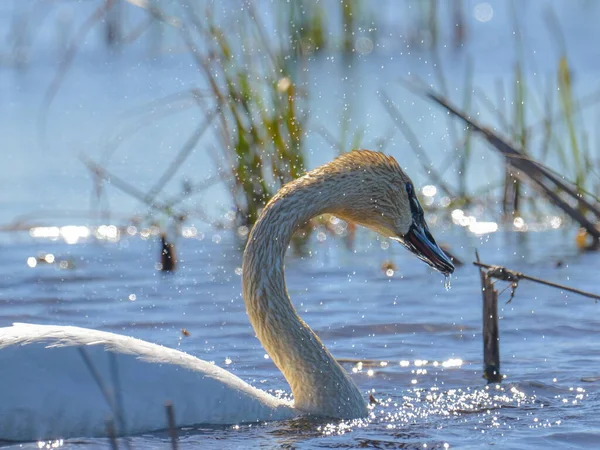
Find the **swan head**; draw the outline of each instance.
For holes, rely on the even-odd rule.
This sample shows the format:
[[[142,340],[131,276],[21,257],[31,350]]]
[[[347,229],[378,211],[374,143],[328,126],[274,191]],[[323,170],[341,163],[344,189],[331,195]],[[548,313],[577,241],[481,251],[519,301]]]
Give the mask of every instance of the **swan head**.
[[[395,159],[382,153],[364,150],[357,150],[346,154],[333,161],[330,169],[347,181],[342,189],[351,198],[345,202],[334,213],[343,219],[361,225],[399,242],[417,257],[445,275],[451,274],[454,270],[454,266],[450,259],[438,245],[430,232],[424,217],[424,212],[417,198],[413,183],[401,168]]]
[[[390,238],[397,241],[423,261],[446,276],[452,274],[455,268],[451,260],[439,246],[430,232],[426,223],[423,210],[414,192],[414,186],[409,180],[405,185],[410,212],[411,223],[407,232],[399,233],[395,236],[390,236]]]

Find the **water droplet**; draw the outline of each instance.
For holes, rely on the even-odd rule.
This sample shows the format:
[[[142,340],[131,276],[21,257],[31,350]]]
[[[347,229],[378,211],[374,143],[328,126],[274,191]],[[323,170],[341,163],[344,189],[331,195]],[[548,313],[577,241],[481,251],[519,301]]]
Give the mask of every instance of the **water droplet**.
[[[451,289],[451,277],[446,275],[444,283],[444,286],[447,292],[448,291]]]

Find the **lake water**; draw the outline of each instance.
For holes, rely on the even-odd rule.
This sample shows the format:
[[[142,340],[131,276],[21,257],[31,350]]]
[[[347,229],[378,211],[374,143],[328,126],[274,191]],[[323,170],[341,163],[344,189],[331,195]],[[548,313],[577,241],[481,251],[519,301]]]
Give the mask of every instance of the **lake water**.
[[[481,302],[478,271],[470,265],[457,269],[448,291],[444,287],[444,279],[395,244],[387,248],[371,234],[360,234],[355,251],[348,250],[337,238],[314,243],[310,257],[289,257],[286,265],[288,288],[297,309],[349,371],[365,395],[371,392],[382,404],[375,406],[369,419],[355,422],[306,422],[301,420],[248,426],[187,429],[181,431],[181,447],[224,448],[426,448],[475,448],[495,444],[508,448],[589,448],[600,438],[600,427],[596,419],[600,404],[600,382],[584,382],[600,375],[600,353],[593,337],[600,323],[595,302],[522,281],[514,300],[505,306],[508,293],[500,297],[501,365],[506,378],[502,384],[486,386],[482,371]],[[117,243],[69,245],[57,242],[16,242],[2,246],[0,302],[2,308],[1,327],[16,321],[73,325],[122,333],[183,350],[227,368],[240,377],[266,390],[290,390],[256,339],[245,314],[237,270],[242,257],[229,233],[209,232],[201,239],[181,239],[179,245],[182,266],[176,274],[166,276],[154,270],[158,250],[156,242],[126,236]],[[538,233],[496,233],[482,240],[459,232],[438,230],[435,234],[469,262],[476,246],[484,260],[596,292],[598,254],[576,254],[569,236],[561,231]],[[63,270],[56,264],[27,267],[26,260],[40,252],[52,253],[57,261],[70,261],[75,268]],[[167,436],[159,433],[130,438],[133,448],[167,447]],[[85,439],[67,443],[71,446],[107,446],[103,439]],[[381,269],[382,261],[392,260],[398,267],[391,278]],[[181,328],[188,329],[189,337],[182,336]]]
[[[593,448],[599,440],[600,356],[595,337],[599,326],[598,305],[587,299],[522,281],[511,304],[506,291],[499,301],[503,384],[486,386],[482,376],[481,297],[478,272],[470,264],[457,270],[447,291],[443,279],[394,243],[386,244],[368,233],[359,233],[354,252],[333,236],[311,243],[309,256],[290,255],[286,264],[288,288],[297,309],[349,371],[366,396],[370,391],[380,403],[367,421],[318,423],[299,420],[248,426],[180,430],[182,448],[479,448],[492,445],[521,449],[548,448]],[[155,237],[143,239],[123,233],[117,243],[84,239],[71,246],[60,240],[34,239],[25,232],[0,234],[0,327],[16,321],[81,326],[130,335],[183,350],[224,367],[261,389],[289,391],[287,384],[263,351],[248,322],[240,294],[241,251],[232,231],[217,229],[197,220],[198,236],[179,240],[180,270],[168,277],[155,270],[159,247]],[[177,52],[149,57],[143,43],[112,56],[102,48],[100,31],[91,34],[50,109],[45,138],[39,139],[37,121],[42,98],[56,70],[58,19],[79,23],[93,7],[86,3],[60,5],[61,10],[40,25],[30,65],[21,71],[4,65],[0,70],[0,133],[3,137],[0,171],[0,226],[25,219],[24,226],[88,224],[94,189],[89,174],[78,159],[80,152],[101,160],[112,137],[126,134],[119,130],[132,110],[153,100],[203,84],[186,55]],[[309,60],[311,126],[307,138],[310,168],[328,160],[337,152],[314,131],[322,124],[337,137],[344,107],[350,108],[350,132],[365,130],[365,148],[393,128],[377,94],[383,88],[395,101],[438,166],[450,152],[445,114],[401,89],[395,81],[415,73],[433,82],[430,57],[424,52],[406,51],[398,41],[384,36],[385,47],[349,63],[336,55],[325,55]],[[573,227],[527,234],[508,230],[480,236],[440,219],[432,233],[469,264],[477,248],[483,261],[598,293],[598,254],[576,252]],[[556,52],[543,22],[544,7],[553,5],[564,28],[579,95],[596,89],[598,70],[598,7],[592,2],[546,2],[526,3],[521,17],[531,51],[539,57],[535,73],[551,76],[556,69]],[[187,109],[126,138],[107,164],[108,169],[144,191],[150,187],[202,117],[198,111]],[[511,77],[515,49],[510,42],[510,11],[500,2],[491,2],[495,19],[481,24],[471,13],[479,2],[465,1],[469,23],[477,39],[470,39],[467,51],[442,50],[441,57],[451,84],[461,86],[467,52],[475,62],[475,83],[484,91],[492,91],[496,79]],[[217,173],[208,152],[214,151],[217,141],[208,135],[166,190],[168,195],[179,191],[183,177],[198,181]],[[185,203],[185,207],[210,216],[209,222],[222,222],[231,209],[225,186],[217,185]],[[485,146],[477,143],[469,175],[470,187],[490,186],[503,175],[496,156]],[[146,208],[108,186],[111,223],[121,225]],[[387,151],[398,159],[419,186],[428,182],[400,134],[395,134]],[[169,447],[166,434],[131,437],[133,449]],[[61,443],[70,447],[107,447],[103,439],[84,439]],[[0,5],[0,30],[9,30],[13,8]],[[28,259],[51,253],[56,262],[28,267]],[[479,220],[493,219],[499,206],[492,204],[492,211],[478,211]],[[391,277],[381,269],[383,261],[393,261],[397,268]],[[580,118],[591,125],[596,116],[592,109]],[[457,176],[454,166],[445,174],[452,183]],[[9,448],[38,448],[38,443],[9,446]],[[391,2],[379,13],[390,14]],[[493,116],[482,109],[483,121]]]

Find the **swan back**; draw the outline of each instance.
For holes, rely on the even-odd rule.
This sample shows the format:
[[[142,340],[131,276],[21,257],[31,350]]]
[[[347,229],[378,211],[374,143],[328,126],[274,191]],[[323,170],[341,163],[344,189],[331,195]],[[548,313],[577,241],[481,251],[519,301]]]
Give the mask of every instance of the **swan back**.
[[[251,386],[225,370],[185,353],[129,337],[111,333],[74,327],[16,324],[12,327],[0,328],[0,378],[5,387],[0,404],[0,440],[29,440],[104,435],[106,418],[117,417],[121,410],[125,418],[124,423],[114,420],[119,434],[133,434],[167,428],[164,402],[171,402],[174,406],[177,425],[190,425],[202,423],[227,424],[268,420],[278,420],[295,416],[291,405]]]

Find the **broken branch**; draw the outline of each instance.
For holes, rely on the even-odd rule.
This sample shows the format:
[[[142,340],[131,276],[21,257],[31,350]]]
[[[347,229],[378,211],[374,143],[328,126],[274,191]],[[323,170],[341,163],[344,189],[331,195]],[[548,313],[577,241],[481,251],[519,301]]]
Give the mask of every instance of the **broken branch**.
[[[587,297],[595,299],[596,301],[600,300],[600,295],[595,294],[566,286],[553,282],[530,276],[523,273],[508,269],[504,267],[485,264],[478,261],[474,261],[473,264],[478,267],[487,269],[488,276],[490,276],[500,280],[512,282],[517,282],[522,279],[545,285],[563,290]]]

